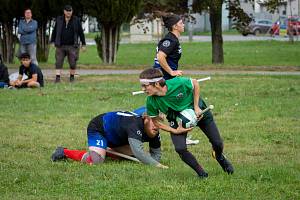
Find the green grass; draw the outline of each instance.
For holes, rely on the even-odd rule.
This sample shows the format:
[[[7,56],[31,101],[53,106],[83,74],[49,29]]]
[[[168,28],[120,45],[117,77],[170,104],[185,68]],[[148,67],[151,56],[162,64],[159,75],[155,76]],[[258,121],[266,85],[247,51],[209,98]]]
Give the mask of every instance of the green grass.
[[[224,65],[211,65],[211,42],[204,42],[182,43],[183,53],[179,64],[181,69],[192,69],[197,70],[211,69],[256,70],[300,70],[299,58],[300,52],[300,42],[296,42],[292,44],[288,42],[270,41],[247,41],[243,42],[224,42]],[[137,68],[141,69],[146,66],[151,67],[154,62],[155,51],[156,47],[156,43],[150,43],[148,44],[121,44],[118,52],[116,65],[112,66],[103,65],[97,53],[96,46],[88,46],[86,52],[80,53],[79,64],[79,68],[105,68],[128,69]],[[41,68],[54,68],[55,58],[55,49],[51,47],[48,63],[40,63]],[[68,68],[66,62],[65,67]],[[17,63],[13,66],[16,67]]]
[[[235,172],[231,177],[224,173],[215,161],[210,157],[211,147],[206,137],[197,129],[192,131],[193,139],[200,139],[200,144],[190,147],[190,151],[194,153],[210,175],[207,180],[199,180],[193,171],[183,163],[174,151],[168,134],[162,131],[162,146],[163,152],[162,163],[168,165],[171,169],[165,170],[126,161],[115,161],[109,160],[100,166],[89,166],[72,161],[55,163],[51,163],[49,159],[52,152],[58,144],[71,148],[86,149],[86,126],[91,118],[100,113],[117,109],[130,110],[138,107],[144,104],[145,99],[143,95],[132,97],[130,91],[140,90],[136,75],[124,75],[120,76],[81,76],[75,84],[64,83],[57,85],[48,82],[42,90],[25,89],[21,90],[0,90],[0,115],[1,119],[0,128],[0,148],[2,155],[0,159],[0,189],[1,199],[194,199],[300,199],[300,161],[299,157],[300,143],[300,80],[298,76],[256,76],[244,75],[214,76],[212,81],[201,83],[201,92],[207,103],[215,105],[214,116],[225,142],[225,152],[235,167]]]

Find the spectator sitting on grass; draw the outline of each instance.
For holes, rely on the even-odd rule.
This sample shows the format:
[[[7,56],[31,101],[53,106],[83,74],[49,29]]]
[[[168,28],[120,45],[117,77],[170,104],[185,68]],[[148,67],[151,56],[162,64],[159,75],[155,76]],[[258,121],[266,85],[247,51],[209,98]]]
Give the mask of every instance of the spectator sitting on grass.
[[[7,87],[9,84],[9,78],[8,71],[7,67],[3,64],[3,62],[1,54],[0,55],[0,88],[2,88],[6,85]]]
[[[34,88],[42,87],[44,86],[43,75],[40,68],[31,62],[31,59],[29,54],[28,53],[24,53],[20,55],[21,64],[22,64],[19,68],[19,75],[17,79],[17,80],[9,82],[12,87],[19,88],[29,88],[27,87]],[[22,80],[23,76],[23,74],[27,75],[28,78],[24,80]]]

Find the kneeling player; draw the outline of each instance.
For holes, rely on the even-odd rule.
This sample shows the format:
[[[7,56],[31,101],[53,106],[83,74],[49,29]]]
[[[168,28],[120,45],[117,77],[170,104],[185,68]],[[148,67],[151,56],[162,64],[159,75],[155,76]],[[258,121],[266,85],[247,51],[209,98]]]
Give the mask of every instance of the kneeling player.
[[[115,111],[117,112],[110,112],[98,115],[91,120],[87,128],[87,134],[89,150],[88,151],[82,150],[72,150],[62,147],[58,147],[52,155],[50,159],[54,162],[68,158],[90,164],[100,164],[104,162],[106,154],[106,150],[108,147],[114,150],[114,151],[128,155],[133,155],[140,161],[145,164],[153,165],[162,168],[168,168],[167,166],[160,164],[161,152],[160,146],[161,146],[159,133],[151,118],[147,116],[138,116],[134,113],[130,112]],[[149,142],[149,149],[150,155],[143,150],[143,142]]]

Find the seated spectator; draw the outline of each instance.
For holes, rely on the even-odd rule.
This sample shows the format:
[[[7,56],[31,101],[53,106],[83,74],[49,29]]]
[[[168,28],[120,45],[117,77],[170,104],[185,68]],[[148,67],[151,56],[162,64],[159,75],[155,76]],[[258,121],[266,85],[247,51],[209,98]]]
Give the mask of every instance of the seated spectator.
[[[8,71],[7,67],[3,64],[2,56],[0,54],[0,88],[2,88],[6,85],[7,87],[9,84],[9,78]]]
[[[21,88],[34,88],[43,87],[44,85],[43,75],[41,70],[39,67],[32,63],[30,56],[28,53],[24,53],[20,55],[21,64],[22,64],[19,68],[19,75],[17,80],[9,82],[12,87]],[[28,78],[24,80],[22,80],[24,74],[27,75]]]

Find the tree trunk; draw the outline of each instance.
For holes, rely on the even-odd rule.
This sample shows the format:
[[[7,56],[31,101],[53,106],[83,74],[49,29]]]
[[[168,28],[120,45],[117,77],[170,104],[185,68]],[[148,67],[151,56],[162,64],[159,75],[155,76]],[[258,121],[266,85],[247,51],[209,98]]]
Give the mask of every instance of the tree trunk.
[[[99,56],[102,60],[104,64],[114,64],[116,61],[118,44],[119,42],[119,34],[120,26],[116,26],[112,27],[109,25],[102,25],[101,34],[100,39],[99,37],[95,38],[97,46],[98,54]]]
[[[47,33],[47,22],[45,22],[38,28],[37,43],[37,57],[39,62],[46,62],[48,61],[49,53],[49,36],[45,33]]]
[[[101,52],[98,53],[101,53],[100,59],[101,57],[103,61],[103,63],[107,63],[106,51],[107,47],[106,49],[106,44],[105,40],[106,42],[106,37],[107,37],[104,29],[102,27],[101,32],[101,45],[99,45],[103,48],[101,48]]]
[[[113,49],[112,47],[114,46],[112,42],[113,40],[113,28],[111,27],[109,27],[109,36],[108,40],[109,38],[108,51],[108,64],[111,64],[112,62],[112,58],[113,54],[112,56]]]
[[[213,4],[210,8],[210,19],[212,38],[212,63],[215,64],[222,64],[224,63],[223,48],[222,28],[222,1],[220,1],[214,5]]]
[[[2,33],[3,39],[1,39],[1,53],[3,57],[3,61],[9,63],[13,63],[15,52],[15,46],[17,41],[17,37],[13,34],[13,27],[11,23],[2,23]]]
[[[114,55],[113,59],[113,63],[114,63],[116,62],[117,52],[119,44],[120,29],[120,27],[118,27],[116,31],[117,32],[114,37],[114,48],[113,46],[114,50],[113,55]]]
[[[38,29],[37,40],[37,58],[39,62],[46,62],[48,61],[49,51],[49,36],[46,34],[47,30],[47,22],[44,22],[44,23],[40,25]]]

